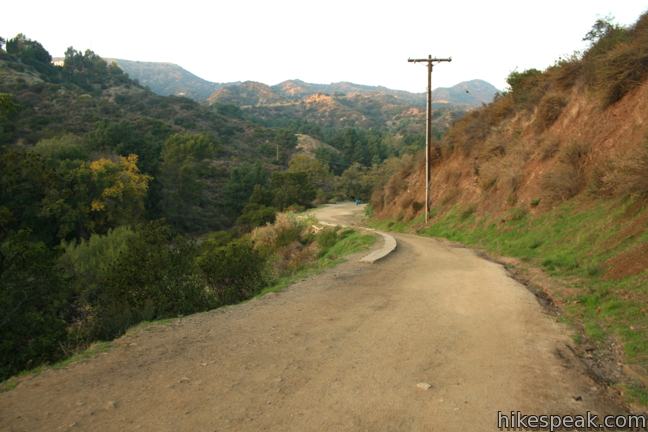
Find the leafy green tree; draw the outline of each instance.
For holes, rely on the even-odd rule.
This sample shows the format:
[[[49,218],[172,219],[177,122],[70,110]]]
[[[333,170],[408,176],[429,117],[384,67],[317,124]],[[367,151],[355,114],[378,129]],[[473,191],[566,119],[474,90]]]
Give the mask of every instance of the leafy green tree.
[[[319,202],[324,202],[328,200],[334,189],[334,178],[329,169],[328,165],[319,160],[303,154],[294,155],[291,160],[287,172],[300,172],[306,174],[309,182],[316,190],[316,195]]]
[[[17,57],[24,63],[34,67],[41,72],[51,73],[54,69],[51,65],[52,57],[39,42],[28,39],[22,32],[6,42],[6,50],[7,54]]]
[[[69,47],[65,53],[63,72],[67,79],[86,90],[91,91],[99,91],[108,87],[123,84],[128,86],[131,82],[128,77],[120,68],[113,64],[109,65],[99,56],[89,49],[83,53],[74,49],[73,47]]]
[[[369,169],[356,162],[351,165],[339,178],[339,191],[345,198],[354,199],[360,199],[367,200],[370,196],[373,184]]]
[[[213,226],[214,222],[223,222],[218,220],[216,204],[208,196],[205,186],[206,182],[212,174],[209,162],[216,152],[216,145],[213,137],[207,134],[182,133],[173,135],[165,142],[162,151],[162,160],[159,171],[159,179],[161,186],[161,207],[163,216],[176,228],[185,231],[198,231]]]
[[[61,273],[56,264],[57,253],[49,249],[42,241],[32,241],[30,230],[20,230],[10,234],[0,242],[0,381],[24,369],[34,367],[44,362],[58,359],[62,354],[61,346],[66,343],[66,320],[69,310],[70,293],[61,277]]]
[[[264,169],[260,163],[243,163],[232,168],[228,179],[224,187],[224,199],[227,210],[231,218],[234,219],[239,215],[255,190],[255,187],[259,186],[257,194],[263,194],[265,190],[263,187],[268,184],[268,172]],[[265,200],[259,195],[256,203],[263,204],[261,203],[270,204],[267,202],[260,202]]]
[[[57,244],[57,220],[43,212],[43,201],[50,191],[56,184],[56,177],[55,173],[40,156],[32,152],[26,152],[14,149],[6,149],[0,152],[0,215],[0,241],[11,232],[26,229],[31,230],[33,238],[41,240],[49,245]]]
[[[162,147],[162,143],[170,134],[170,129],[162,124],[154,121],[146,122],[142,120],[134,121],[121,120],[116,122],[104,121],[98,122],[94,130],[88,134],[87,140],[91,149],[100,152],[115,153],[122,156],[133,154],[138,154],[138,164],[143,172],[154,175],[157,173]]]
[[[307,174],[302,172],[276,172],[272,174],[271,185],[271,189],[273,197],[273,203],[276,208],[283,210],[292,205],[307,207],[311,207],[316,195],[315,190],[309,179]]]
[[[86,238],[92,233],[105,233],[112,228],[122,225],[140,222],[144,216],[145,210],[144,206],[150,178],[139,171],[135,154],[128,157],[119,157],[115,160],[104,158],[88,162],[73,160],[63,160],[56,169],[56,176],[52,186],[43,199],[42,214],[57,221],[57,236],[63,239]]]

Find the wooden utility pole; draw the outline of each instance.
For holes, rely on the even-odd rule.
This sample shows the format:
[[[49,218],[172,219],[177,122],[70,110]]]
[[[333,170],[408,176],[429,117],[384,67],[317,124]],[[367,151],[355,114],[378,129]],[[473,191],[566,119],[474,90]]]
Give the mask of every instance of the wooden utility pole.
[[[408,62],[416,63],[421,62],[426,62],[428,71],[427,90],[426,128],[426,150],[425,173],[425,204],[424,208],[425,214],[425,222],[427,225],[430,211],[430,203],[429,194],[430,184],[430,168],[432,160],[432,127],[431,123],[432,117],[432,82],[431,80],[434,63],[443,62],[451,62],[452,58],[433,58],[430,54],[428,58],[418,59],[408,59]]]

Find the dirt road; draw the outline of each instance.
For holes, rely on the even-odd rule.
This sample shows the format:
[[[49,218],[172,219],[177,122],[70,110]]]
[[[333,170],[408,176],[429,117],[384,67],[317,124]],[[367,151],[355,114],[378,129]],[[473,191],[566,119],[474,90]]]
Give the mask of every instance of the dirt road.
[[[5,431],[323,431],[495,431],[497,411],[521,410],[527,413],[583,413],[589,409],[606,414],[613,411],[592,381],[581,373],[578,363],[571,358],[565,329],[544,313],[532,294],[508,276],[501,266],[480,258],[468,249],[453,247],[440,241],[408,235],[397,235],[398,251],[377,264],[360,264],[357,258],[281,292],[241,304],[136,331],[116,341],[113,349],[91,360],[59,370],[49,370],[0,395],[0,430]],[[352,205],[338,205],[318,211],[321,218],[330,222],[353,223],[358,209]],[[428,390],[419,387],[420,382],[432,385]]]

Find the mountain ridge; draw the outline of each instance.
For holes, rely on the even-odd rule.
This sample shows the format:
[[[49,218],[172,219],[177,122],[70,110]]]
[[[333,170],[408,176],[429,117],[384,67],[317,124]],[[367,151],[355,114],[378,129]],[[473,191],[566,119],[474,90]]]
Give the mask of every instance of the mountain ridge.
[[[393,96],[409,104],[425,105],[425,94],[389,88],[381,85],[376,86],[354,83],[347,81],[332,82],[328,84],[307,82],[297,78],[285,80],[273,85],[254,81],[214,82],[201,78],[179,65],[171,62],[152,62],[111,58],[105,58],[108,63],[114,62],[133,79],[150,88],[153,92],[163,96],[185,96],[200,102],[208,102],[215,92],[227,87],[240,86],[246,83],[254,83],[258,86],[266,86],[279,97],[293,99],[317,93],[369,93]],[[499,90],[488,82],[480,79],[473,79],[448,87],[440,87],[433,89],[433,100],[437,103],[446,103],[454,105],[474,107],[490,102]]]

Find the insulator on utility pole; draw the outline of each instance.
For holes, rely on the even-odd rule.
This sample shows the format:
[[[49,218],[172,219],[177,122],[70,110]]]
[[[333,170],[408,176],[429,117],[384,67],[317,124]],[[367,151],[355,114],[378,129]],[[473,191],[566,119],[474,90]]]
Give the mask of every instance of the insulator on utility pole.
[[[428,58],[418,59],[408,59],[408,62],[415,63],[423,62],[427,63],[428,76],[427,85],[426,123],[426,152],[425,175],[425,203],[424,207],[425,217],[425,222],[427,225],[430,211],[430,178],[431,180],[430,172],[432,153],[432,127],[431,123],[432,117],[432,82],[431,80],[434,63],[445,62],[451,62],[453,58],[433,58],[430,54]]]

